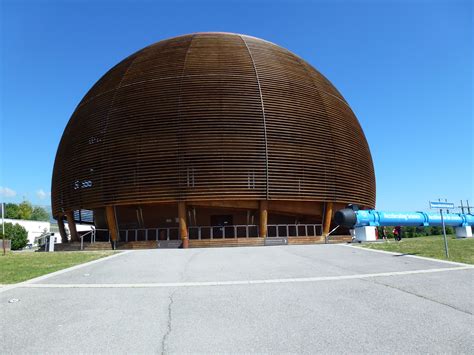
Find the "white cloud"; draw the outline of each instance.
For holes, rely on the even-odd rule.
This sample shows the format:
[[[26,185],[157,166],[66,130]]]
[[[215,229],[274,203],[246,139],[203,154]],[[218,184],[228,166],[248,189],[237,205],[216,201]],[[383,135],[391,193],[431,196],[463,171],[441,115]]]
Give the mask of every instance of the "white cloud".
[[[50,193],[45,192],[43,189],[40,189],[36,191],[36,194],[38,198],[42,200],[50,196]]]
[[[0,196],[5,197],[12,197],[16,196],[16,191],[13,190],[7,187],[4,187],[0,186]]]

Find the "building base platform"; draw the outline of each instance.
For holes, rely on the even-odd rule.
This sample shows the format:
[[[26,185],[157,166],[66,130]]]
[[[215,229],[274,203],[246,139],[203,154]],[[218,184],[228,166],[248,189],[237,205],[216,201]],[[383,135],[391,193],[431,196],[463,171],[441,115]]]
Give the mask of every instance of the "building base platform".
[[[459,238],[471,238],[473,237],[472,228],[471,226],[464,226],[462,227],[456,227],[455,229],[456,237]]]
[[[366,226],[362,227],[359,227],[354,229],[354,233],[353,233],[356,240],[362,242],[370,242],[375,241],[377,240],[376,227],[370,226]]]
[[[298,245],[325,244],[325,239],[321,236],[310,236],[307,237],[270,238],[266,241],[262,238],[255,237],[247,238],[232,238],[224,239],[220,238],[212,239],[204,239],[200,240],[192,239],[189,240],[189,248],[207,248],[230,247],[262,246],[283,245]],[[140,241],[117,242],[117,250],[155,249],[181,248],[182,244],[180,240],[160,241],[160,244],[156,240]],[[97,242],[95,243],[83,243],[83,250],[88,251],[111,250],[111,242]],[[55,250],[58,251],[81,251],[81,244],[77,242],[73,243],[67,243],[57,244]],[[328,244],[345,243],[351,242],[352,238],[350,235],[331,235],[327,242]],[[285,239],[285,243],[280,243],[280,239]],[[270,242],[275,240],[275,243]]]

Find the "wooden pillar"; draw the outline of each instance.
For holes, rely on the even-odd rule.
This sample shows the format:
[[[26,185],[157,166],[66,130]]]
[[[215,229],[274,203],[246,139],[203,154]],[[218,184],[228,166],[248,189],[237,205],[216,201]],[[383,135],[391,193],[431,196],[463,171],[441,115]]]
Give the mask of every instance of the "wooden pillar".
[[[68,236],[66,232],[64,222],[63,217],[64,216],[60,215],[57,220],[58,224],[58,227],[61,238],[61,242],[64,243],[68,243]]]
[[[323,235],[325,236],[330,232],[330,228],[332,219],[333,211],[333,202],[327,202],[326,204],[324,220],[323,227]]]
[[[78,242],[79,240],[79,238],[76,227],[76,223],[75,223],[73,211],[67,211],[66,214],[68,225],[71,237],[71,242]]]
[[[116,244],[119,238],[118,226],[116,217],[115,208],[114,206],[106,206],[105,211],[106,209],[106,218],[109,231],[110,235],[110,239],[112,244],[112,248],[114,249],[116,248]]]
[[[186,203],[184,202],[178,202],[178,207],[179,229],[180,235],[183,245],[182,243],[183,248],[188,248],[189,246],[188,231],[186,217]]]
[[[267,236],[267,232],[268,214],[268,201],[266,200],[261,200],[259,206],[259,237],[264,238],[268,237]]]

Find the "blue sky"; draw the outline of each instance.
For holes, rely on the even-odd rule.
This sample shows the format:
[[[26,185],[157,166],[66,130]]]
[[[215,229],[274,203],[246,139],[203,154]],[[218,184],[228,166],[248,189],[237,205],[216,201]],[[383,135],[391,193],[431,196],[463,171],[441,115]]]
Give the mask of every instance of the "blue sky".
[[[441,197],[456,202],[467,199],[474,205],[473,176],[473,11],[471,1],[407,1],[242,1],[105,1],[55,0],[41,1],[1,0],[1,116],[0,191],[6,201],[21,201],[24,197],[37,204],[48,205],[52,170],[56,150],[64,128],[75,107],[90,87],[111,67],[130,54],[154,42],[181,34],[203,31],[222,31],[248,34],[268,40],[287,48],[305,59],[330,79],[348,101],[361,123],[369,143],[374,161],[377,181],[377,208],[395,210],[427,209],[427,201]]]

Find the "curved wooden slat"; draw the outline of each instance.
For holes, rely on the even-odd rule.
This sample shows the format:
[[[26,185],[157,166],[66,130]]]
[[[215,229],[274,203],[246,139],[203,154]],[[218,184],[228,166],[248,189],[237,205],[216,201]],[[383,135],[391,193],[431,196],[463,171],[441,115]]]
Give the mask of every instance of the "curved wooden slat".
[[[67,211],[98,208],[108,205],[158,202],[221,200],[265,200],[331,201],[342,203],[355,203],[368,207],[375,206],[375,176],[369,148],[359,122],[342,96],[327,79],[302,59],[281,47],[250,36],[222,33],[199,33],[160,41],[133,54],[107,72],[82,99],[69,121],[58,148],[53,172],[52,189],[53,214],[57,216]]]

